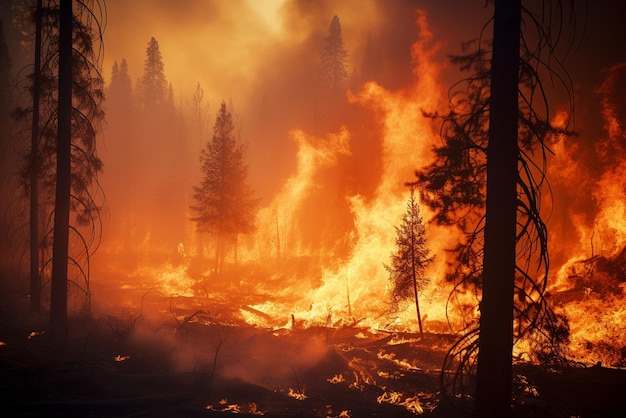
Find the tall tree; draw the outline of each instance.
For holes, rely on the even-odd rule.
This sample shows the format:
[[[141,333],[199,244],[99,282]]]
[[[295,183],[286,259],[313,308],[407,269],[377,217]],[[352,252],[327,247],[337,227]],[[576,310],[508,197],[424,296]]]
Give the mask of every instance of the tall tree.
[[[390,280],[392,284],[391,294],[393,303],[397,305],[400,301],[414,297],[417,319],[420,333],[423,333],[418,294],[428,285],[429,279],[424,276],[426,268],[433,262],[435,257],[430,255],[430,251],[427,245],[426,231],[415,194],[415,183],[409,183],[410,194],[406,210],[400,227],[396,227],[396,251],[391,256],[391,266],[384,265],[386,269],[390,274]]]
[[[40,208],[37,215],[40,219],[33,219],[33,227],[39,226],[44,232],[32,251],[39,250],[46,253],[40,262],[39,270],[51,284],[50,326],[54,334],[63,336],[67,325],[67,291],[70,283],[84,293],[87,309],[89,305],[89,258],[99,243],[99,216],[100,206],[98,192],[97,174],[102,170],[102,163],[96,153],[96,135],[99,123],[104,117],[100,104],[103,97],[102,78],[99,72],[96,47],[101,36],[98,18],[83,2],[73,9],[71,1],[53,2],[41,10],[41,75],[30,79],[38,82],[40,106],[36,106],[40,111],[39,124],[35,115],[32,122],[35,139],[31,138],[32,147],[23,169],[23,179],[30,190],[37,189],[36,203]],[[26,118],[37,110],[17,108],[14,114]],[[30,163],[36,157],[36,165]],[[49,219],[55,219],[52,226]]]
[[[136,162],[142,158],[137,142],[138,134],[134,131],[137,120],[135,109],[135,97],[126,59],[122,59],[119,63],[115,61],[112,68],[110,83],[106,93],[107,129],[110,139],[106,152],[108,174],[106,178],[114,187],[107,191],[107,197],[112,206],[116,205],[117,211],[110,213],[111,223],[109,230],[112,235],[119,237],[124,237],[122,251],[129,256],[136,251],[135,238],[133,234],[137,232],[137,228],[128,227],[134,224],[134,216],[138,190],[137,177],[141,170]]]
[[[122,59],[119,65],[117,61],[114,62],[111,75],[111,80],[107,96],[108,96],[108,100],[117,101],[116,106],[125,105],[123,111],[129,110],[132,100],[132,85],[129,73],[128,72],[128,65],[126,59]]]
[[[58,101],[58,127],[56,153],[57,166],[56,171],[56,187],[54,221],[54,231],[51,287],[50,322],[51,332],[58,338],[63,338],[67,328],[67,286],[70,202],[71,176],[72,104],[72,29],[73,23],[72,0],[61,0],[60,7],[59,52]]]
[[[491,65],[491,84],[489,130],[487,152],[487,174],[482,293],[476,391],[476,410],[479,414],[492,417],[504,417],[510,415],[512,383],[513,318],[516,263],[518,148],[518,90],[520,59],[521,0],[495,0],[493,46]]]
[[[40,247],[38,214],[39,210],[38,200],[39,192],[38,184],[39,180],[39,139],[41,80],[42,16],[43,11],[42,0],[37,0],[35,12],[35,29],[34,62],[32,93],[33,105],[31,130],[30,169],[29,224],[30,246],[30,307],[32,312],[39,312],[40,308],[41,284],[41,279],[39,269],[39,245]]]
[[[468,238],[456,248],[457,263],[449,278],[456,280],[455,290],[472,288],[479,297],[480,327],[470,329],[448,354],[444,368],[451,367],[458,373],[476,374],[475,388],[459,387],[469,379],[450,379],[453,392],[476,395],[475,412],[481,416],[506,416],[510,414],[512,379],[512,350],[514,342],[528,337],[532,345],[544,337],[556,358],[567,337],[567,325],[549,307],[544,297],[548,276],[547,230],[540,213],[541,186],[545,181],[547,142],[550,138],[570,133],[551,125],[547,94],[541,77],[553,74],[567,91],[572,91],[567,74],[558,74],[547,64],[559,61],[553,56],[561,31],[542,26],[551,24],[522,6],[520,0],[507,2],[495,0],[492,50],[486,49],[479,43],[476,52],[452,58],[462,69],[470,72],[460,92],[451,92],[451,112],[443,118],[444,145],[435,149],[436,161],[417,174],[424,188],[422,200],[435,210],[437,223],[459,226]],[[563,5],[557,0],[555,10],[542,9],[539,16],[552,13],[562,19]],[[536,32],[521,34],[522,11],[530,20],[525,30]]]
[[[215,235],[216,240],[215,257],[215,271],[218,273],[222,271],[227,244],[235,239],[241,233],[249,233],[254,229],[253,215],[257,202],[252,197],[252,192],[247,182],[248,169],[244,160],[245,150],[237,141],[234,131],[235,127],[231,115],[227,110],[226,103],[222,101],[214,125],[212,138],[201,152],[200,156],[201,170],[203,176],[200,186],[193,187],[195,204],[190,208],[198,215],[191,218],[196,224],[199,232],[208,232]]]
[[[328,35],[325,41],[325,45],[321,53],[320,64],[322,82],[328,93],[334,96],[345,93],[348,77],[348,72],[346,60],[348,53],[345,49],[343,43],[342,31],[339,17],[335,15],[331,21]]]
[[[139,93],[142,106],[145,111],[152,111],[165,105],[168,92],[168,84],[165,76],[164,65],[158,42],[154,37],[150,38],[146,52],[146,58],[144,62],[144,72],[139,82]]]

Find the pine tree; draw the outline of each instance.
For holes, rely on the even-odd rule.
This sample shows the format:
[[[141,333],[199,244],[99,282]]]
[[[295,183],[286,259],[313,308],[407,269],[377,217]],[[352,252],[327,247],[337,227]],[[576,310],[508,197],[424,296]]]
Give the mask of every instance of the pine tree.
[[[50,313],[50,326],[52,335],[57,338],[64,339],[67,331],[67,283],[69,248],[70,207],[71,180],[72,96],[72,35],[73,29],[72,0],[65,0],[60,3],[59,56],[58,103],[58,126],[56,160],[57,160],[53,247]]]
[[[505,417],[511,414],[512,350],[515,343],[526,337],[531,344],[546,342],[558,360],[561,344],[567,340],[567,325],[551,309],[545,297],[547,285],[549,260],[547,242],[547,228],[540,213],[541,189],[545,181],[547,142],[553,135],[571,134],[551,125],[549,103],[542,75],[548,75],[561,82],[567,93],[572,92],[568,74],[555,71],[561,64],[554,55],[561,35],[565,4],[559,0],[543,3],[542,17],[538,18],[518,0],[495,0],[494,5],[493,36],[487,49],[480,40],[475,53],[453,57],[452,61],[471,74],[461,84],[464,88],[450,92],[450,113],[442,118],[444,145],[434,149],[437,160],[417,174],[423,189],[423,200],[436,212],[435,219],[439,224],[456,225],[466,234],[467,240],[455,248],[456,262],[448,277],[456,282],[452,295],[472,289],[479,302],[480,322],[477,328],[474,316],[466,324],[466,332],[447,354],[443,368],[452,372],[443,376],[443,394],[454,403],[462,403],[466,393],[476,400],[472,407],[476,416]],[[526,26],[522,16],[530,17]]]
[[[154,37],[151,37],[146,50],[146,58],[144,62],[144,72],[139,84],[139,91],[141,102],[143,109],[149,111],[157,109],[164,105],[166,102],[168,91],[168,84],[165,76],[164,65],[158,42]]]
[[[427,245],[425,228],[420,212],[419,206],[414,193],[415,183],[409,183],[410,195],[405,213],[400,227],[396,227],[396,252],[391,255],[392,265],[385,267],[390,274],[390,280],[392,284],[392,289],[391,293],[393,304],[397,306],[400,301],[414,297],[420,334],[423,332],[419,304],[418,293],[428,285],[429,279],[424,276],[426,268],[433,262],[435,257],[430,255],[430,251]]]
[[[13,114],[19,119],[32,121],[31,148],[22,168],[22,176],[27,191],[36,192],[34,197],[28,194],[33,209],[39,208],[31,214],[31,231],[39,227],[43,233],[32,239],[31,252],[41,251],[44,255],[38,268],[36,254],[31,260],[31,269],[40,271],[51,277],[50,316],[51,327],[58,336],[63,336],[67,320],[67,301],[68,283],[74,286],[85,294],[86,308],[89,309],[89,258],[99,243],[99,215],[101,207],[97,174],[102,171],[102,162],[96,154],[96,137],[100,123],[104,117],[100,104],[103,97],[103,81],[98,67],[97,46],[102,34],[96,31],[99,17],[83,3],[72,9],[72,1],[50,2],[46,8],[38,8],[36,17],[41,19],[41,31],[35,30],[37,36],[41,35],[41,62],[32,78],[33,109],[18,107]],[[33,310],[37,310],[36,298],[38,279],[36,273],[32,278]],[[54,227],[50,222],[54,217]]]
[[[254,227],[253,220],[253,212],[257,203],[252,197],[252,192],[247,183],[248,168],[244,161],[245,149],[238,143],[234,132],[235,128],[231,114],[227,110],[226,103],[222,102],[215,121],[212,138],[201,152],[200,159],[203,178],[200,185],[193,188],[193,199],[197,203],[190,208],[198,215],[191,219],[196,223],[198,231],[211,233],[216,237],[215,260],[215,270],[218,274],[222,270],[227,244],[237,238],[238,234],[252,232]]]
[[[321,54],[321,76],[323,84],[329,93],[334,96],[343,93],[346,87],[348,78],[348,73],[346,61],[348,54],[343,45],[342,31],[339,18],[336,15],[332,18],[324,49]]]
[[[114,62],[112,69],[111,80],[107,96],[107,101],[118,101],[117,105],[125,105],[127,111],[132,102],[132,85],[128,70],[127,60],[123,58],[119,65],[117,61]]]

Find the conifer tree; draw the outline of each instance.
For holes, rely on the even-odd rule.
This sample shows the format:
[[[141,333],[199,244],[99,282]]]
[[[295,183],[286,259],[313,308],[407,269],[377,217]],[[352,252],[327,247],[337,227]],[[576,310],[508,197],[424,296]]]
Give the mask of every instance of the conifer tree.
[[[111,80],[107,96],[107,101],[120,101],[115,105],[125,105],[128,110],[128,108],[132,102],[132,85],[128,70],[127,60],[123,58],[119,65],[117,61],[114,62],[112,69]]]
[[[325,46],[321,54],[321,77],[324,86],[331,95],[335,95],[343,93],[347,83],[348,75],[346,60],[348,54],[343,45],[342,31],[339,18],[335,15],[331,21],[329,32],[325,42]]]
[[[212,138],[201,152],[200,156],[201,170],[203,176],[200,185],[193,188],[193,198],[196,204],[190,207],[197,215],[191,218],[196,223],[198,232],[207,232],[212,234],[216,237],[215,260],[215,273],[221,273],[228,243],[236,239],[239,234],[252,232],[254,227],[253,220],[253,215],[257,202],[252,197],[252,192],[247,183],[248,168],[244,161],[245,149],[238,143],[234,132],[235,128],[231,114],[227,110],[226,103],[222,101],[214,125]]]
[[[17,119],[32,122],[31,149],[22,167],[22,178],[29,196],[33,211],[31,215],[31,231],[39,228],[41,234],[32,239],[31,252],[40,251],[43,255],[38,266],[36,254],[31,260],[31,270],[35,273],[41,272],[44,284],[50,283],[50,327],[59,336],[63,336],[67,320],[67,291],[73,286],[85,295],[85,308],[89,310],[89,258],[99,244],[100,224],[99,216],[103,198],[96,175],[102,171],[102,162],[96,154],[96,138],[104,113],[100,105],[103,98],[103,82],[99,69],[100,61],[97,48],[102,35],[100,23],[103,16],[93,11],[100,9],[97,1],[75,3],[64,1],[50,2],[43,8],[39,5],[36,15],[37,20],[41,19],[40,30],[35,30],[37,36],[41,36],[41,45],[36,41],[41,60],[33,76],[28,79],[34,83],[28,90],[33,96],[33,107],[17,107],[13,113]],[[33,310],[37,310],[38,274],[33,274]]]
[[[555,70],[561,64],[554,55],[562,33],[565,3],[559,0],[542,3],[537,14],[517,0],[496,0],[494,4],[493,37],[485,44],[479,40],[477,52],[451,58],[461,69],[471,73],[460,85],[466,88],[450,92],[451,111],[443,119],[442,133],[445,144],[434,149],[437,160],[416,174],[423,188],[423,199],[435,212],[435,219],[439,224],[458,225],[468,239],[455,248],[456,262],[448,278],[455,280],[454,292],[472,290],[479,300],[480,322],[476,328],[475,317],[466,322],[467,331],[447,354],[442,371],[442,393],[459,406],[466,399],[476,399],[472,407],[476,416],[505,417],[511,415],[512,387],[512,352],[514,343],[526,338],[532,344],[546,344],[556,362],[561,358],[560,347],[567,339],[567,324],[551,310],[545,297],[547,285],[549,260],[547,242],[547,228],[540,213],[541,191],[545,178],[548,141],[554,135],[571,134],[550,124],[550,109],[543,76],[550,76],[562,83],[567,93],[572,92],[568,74]]]
[[[139,91],[142,107],[146,110],[153,110],[163,106],[166,102],[168,91],[168,83],[165,76],[164,65],[158,42],[154,37],[151,37],[146,50],[146,58],[144,62],[144,72],[142,77],[139,82]]]
[[[386,270],[390,273],[390,279],[392,286],[391,293],[393,304],[397,305],[400,301],[414,297],[420,334],[423,332],[418,295],[429,283],[429,279],[424,276],[426,268],[433,262],[435,257],[430,255],[430,251],[427,245],[425,227],[420,212],[419,206],[414,193],[415,183],[409,183],[410,195],[405,213],[400,227],[396,227],[396,252],[391,254],[392,266],[385,265]]]

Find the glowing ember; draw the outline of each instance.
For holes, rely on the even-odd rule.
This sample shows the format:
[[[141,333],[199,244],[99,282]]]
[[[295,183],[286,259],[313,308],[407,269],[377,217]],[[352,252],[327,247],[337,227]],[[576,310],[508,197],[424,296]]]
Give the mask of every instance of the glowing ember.
[[[345,382],[343,375],[339,374],[337,375],[335,375],[331,378],[327,379],[328,382],[332,384],[337,384],[343,382]]]
[[[287,394],[288,396],[301,401],[307,399],[307,396],[303,393],[305,392],[296,391],[292,388],[289,388],[289,392]]]
[[[419,398],[417,396],[404,398],[404,394],[399,392],[389,391],[391,392],[386,391],[376,399],[378,403],[387,403],[391,404],[400,405],[404,407],[409,411],[415,414],[422,414],[424,410],[421,405]]]

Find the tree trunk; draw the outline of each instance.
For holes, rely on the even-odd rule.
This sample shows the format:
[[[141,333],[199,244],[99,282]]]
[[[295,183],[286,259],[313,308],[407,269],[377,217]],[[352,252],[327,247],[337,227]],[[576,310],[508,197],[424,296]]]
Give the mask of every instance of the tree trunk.
[[[412,224],[411,231],[411,264],[413,287],[415,299],[416,312],[420,334],[423,334],[423,330],[419,305],[417,281],[415,263],[415,236],[414,227]]]
[[[480,332],[476,389],[476,413],[482,417],[506,417],[510,415],[512,380],[512,359],[514,288],[516,253],[515,249],[516,227],[516,189],[518,148],[517,139],[519,63],[521,0],[495,0],[493,51],[491,70],[491,90],[489,140],[487,152],[487,175],[486,220],[484,242],[483,277],[483,292],[481,305]]]
[[[72,0],[60,0],[59,62],[58,107],[57,166],[52,267],[50,316],[50,331],[56,339],[64,339],[67,331],[67,288],[68,256],[71,172],[71,128],[72,92]]]
[[[36,22],[35,35],[35,48],[33,82],[33,113],[32,118],[30,164],[30,193],[29,198],[30,206],[29,210],[30,248],[30,310],[37,313],[40,311],[41,279],[39,271],[39,230],[38,213],[39,207],[38,203],[39,151],[39,128],[41,73],[41,47],[42,17],[42,0],[37,0],[35,15]]]

